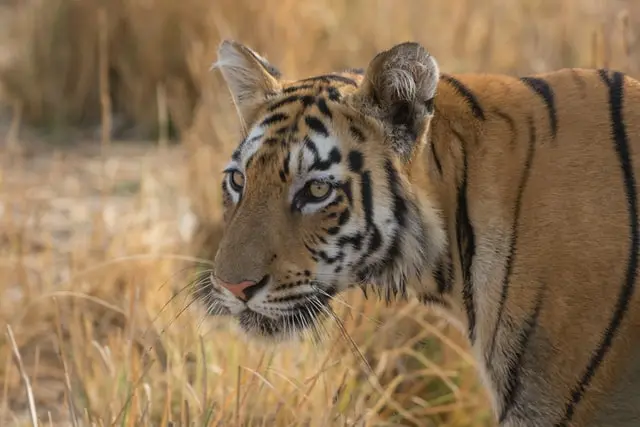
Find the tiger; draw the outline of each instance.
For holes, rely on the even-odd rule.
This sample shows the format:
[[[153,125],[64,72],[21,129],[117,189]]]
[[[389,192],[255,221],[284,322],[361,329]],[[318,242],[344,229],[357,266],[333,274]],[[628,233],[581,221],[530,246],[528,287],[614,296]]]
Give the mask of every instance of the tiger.
[[[466,337],[499,426],[640,426],[640,294],[637,289],[640,241],[637,180],[640,164],[633,155],[640,155],[640,83],[621,72],[608,69],[565,68],[526,76],[484,73],[445,73],[423,45],[409,40],[378,52],[365,67],[289,80],[261,54],[236,40],[222,40],[212,69],[219,70],[240,119],[242,133],[221,175],[224,230],[207,278],[195,292],[212,316],[230,316],[251,339],[290,340],[316,329],[326,320],[332,299],[351,288],[375,288],[384,299],[415,298],[445,316]]]

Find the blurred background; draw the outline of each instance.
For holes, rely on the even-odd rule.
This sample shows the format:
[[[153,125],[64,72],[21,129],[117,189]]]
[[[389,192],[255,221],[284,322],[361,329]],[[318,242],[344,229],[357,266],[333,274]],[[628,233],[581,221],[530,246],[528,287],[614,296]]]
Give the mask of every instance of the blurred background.
[[[238,139],[237,119],[219,73],[208,71],[221,38],[234,38],[254,48],[292,78],[348,67],[364,67],[377,52],[401,41],[418,40],[432,52],[445,72],[502,72],[522,75],[566,67],[610,67],[640,76],[640,0],[627,0],[163,0],[0,0],[0,363],[0,425],[41,425],[206,426],[492,426],[494,422],[463,337],[413,301],[386,306],[354,292],[333,302],[340,321],[328,323],[324,344],[294,343],[271,346],[245,340],[227,320],[205,318],[202,308],[190,303],[188,285],[213,256],[220,234],[219,175]]]

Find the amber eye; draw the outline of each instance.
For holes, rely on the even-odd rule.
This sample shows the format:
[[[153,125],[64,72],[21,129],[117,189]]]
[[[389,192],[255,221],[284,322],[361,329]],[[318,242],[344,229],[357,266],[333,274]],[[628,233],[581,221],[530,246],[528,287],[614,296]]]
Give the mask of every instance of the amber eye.
[[[230,183],[233,190],[237,192],[241,192],[244,186],[245,180],[243,174],[239,171],[235,170],[230,172]]]
[[[314,204],[322,202],[328,199],[334,192],[335,185],[331,183],[318,180],[313,180],[306,183],[306,184],[295,196],[292,203],[292,209],[301,211],[306,204]]]
[[[315,202],[323,200],[329,195],[332,189],[330,184],[326,182],[318,181],[314,181],[309,184],[308,189],[308,193],[310,197],[311,201]]]

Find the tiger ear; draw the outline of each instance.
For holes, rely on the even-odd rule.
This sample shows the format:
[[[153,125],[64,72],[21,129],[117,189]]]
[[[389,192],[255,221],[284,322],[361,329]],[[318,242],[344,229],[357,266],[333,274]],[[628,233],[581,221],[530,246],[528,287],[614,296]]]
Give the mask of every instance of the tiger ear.
[[[220,70],[242,118],[246,122],[250,122],[255,111],[268,97],[280,91],[281,87],[279,80],[281,76],[280,72],[264,58],[248,47],[238,42],[231,40],[223,40],[218,49],[218,60],[213,64],[212,69],[216,68]]]
[[[362,84],[358,91],[353,95],[356,107],[366,114],[374,116],[384,124],[388,138],[394,148],[405,162],[412,157],[426,130],[434,111],[434,99],[440,74],[437,62],[419,43],[405,42],[380,53],[372,59],[368,67]]]

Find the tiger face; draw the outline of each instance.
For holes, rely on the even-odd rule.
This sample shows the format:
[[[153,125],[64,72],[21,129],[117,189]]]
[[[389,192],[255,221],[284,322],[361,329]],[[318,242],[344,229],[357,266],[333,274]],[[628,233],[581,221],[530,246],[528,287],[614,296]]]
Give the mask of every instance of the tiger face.
[[[208,304],[210,313],[233,315],[248,334],[272,338],[289,338],[317,328],[321,318],[330,313],[329,302],[333,296],[355,286],[372,285],[385,295],[406,294],[408,283],[427,275],[445,245],[445,234],[438,213],[429,200],[413,191],[408,181],[414,161],[424,146],[433,110],[433,101],[439,76],[437,63],[421,46],[411,43],[401,44],[375,57],[364,74],[354,72],[336,73],[295,81],[283,80],[278,71],[256,52],[236,42],[223,41],[216,66],[222,71],[246,129],[244,137],[235,150],[222,175],[225,230],[216,255],[212,272],[197,292]]]

